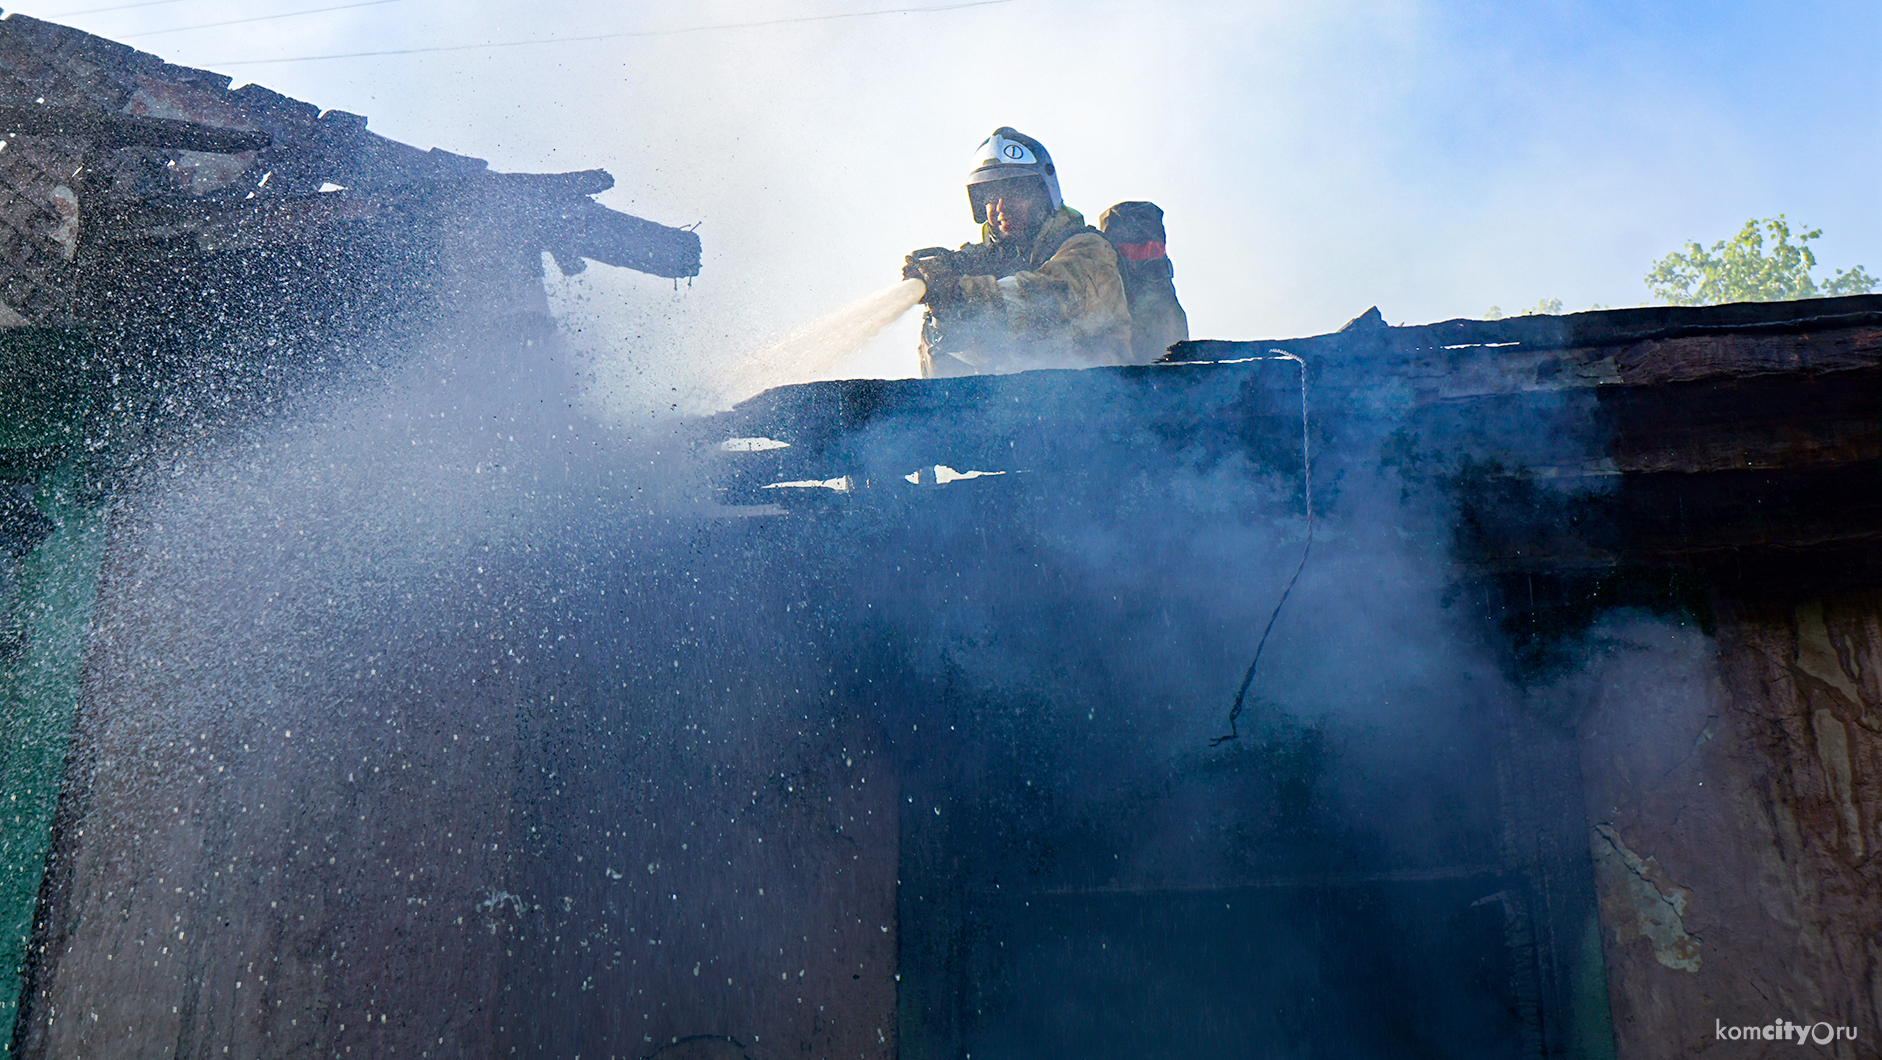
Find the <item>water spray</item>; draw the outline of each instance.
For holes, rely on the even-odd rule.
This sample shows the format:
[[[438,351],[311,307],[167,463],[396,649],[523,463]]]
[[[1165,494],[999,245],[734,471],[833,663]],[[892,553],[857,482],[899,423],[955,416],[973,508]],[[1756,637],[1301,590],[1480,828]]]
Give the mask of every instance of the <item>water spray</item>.
[[[1254,678],[1262,652],[1283,607],[1303,571],[1313,543],[1315,521],[1311,490],[1311,464],[1305,360],[1285,350],[1271,348],[1267,360],[1290,360],[1297,364],[1300,374],[1303,478],[1303,493],[1306,518],[1306,538],[1300,560],[1278,599],[1259,640],[1251,662],[1238,689],[1228,716],[1229,732],[1209,740],[1210,748],[1239,737],[1237,722],[1245,708],[1245,698]]]
[[[906,279],[808,323],[741,360],[723,375],[716,390],[727,403],[734,403],[775,386],[804,381],[831,369],[864,347],[870,340],[920,302],[927,288],[921,279]]]

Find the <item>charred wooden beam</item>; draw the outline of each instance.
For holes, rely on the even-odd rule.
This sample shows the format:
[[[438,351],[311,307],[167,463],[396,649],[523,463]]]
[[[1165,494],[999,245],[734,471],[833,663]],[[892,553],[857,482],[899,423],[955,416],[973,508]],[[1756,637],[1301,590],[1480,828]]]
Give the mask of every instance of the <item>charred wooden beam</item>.
[[[1298,353],[1342,357],[1381,352],[1405,355],[1420,351],[1446,351],[1464,358],[1487,356],[1506,357],[1515,350],[1574,350],[1622,347],[1681,338],[1732,337],[1808,334],[1882,325],[1882,294],[1704,306],[1669,306],[1513,317],[1494,320],[1458,319],[1422,325],[1388,327],[1375,309],[1332,334],[1296,338],[1251,341],[1193,340],[1174,345],[1165,362],[1220,361],[1261,354],[1277,345]]]
[[[616,211],[584,199],[567,204],[556,221],[544,233],[544,248],[556,254],[559,263],[577,256],[662,277],[679,278],[699,275],[701,260],[701,242],[698,234],[690,229],[669,227]]]
[[[274,140],[268,132],[232,129],[174,119],[143,117],[68,106],[0,106],[0,132],[10,136],[49,136],[89,140],[95,149],[138,147],[232,154],[266,149]]]
[[[612,175],[601,169],[555,174],[497,173],[490,176],[499,186],[532,196],[567,199],[598,194],[614,187],[615,181]]]
[[[367,238],[412,240],[456,212],[501,212],[513,242],[552,252],[566,271],[577,272],[582,258],[669,278],[698,275],[702,249],[698,234],[611,210],[570,189],[605,187],[613,179],[600,170],[574,174],[546,174],[541,181],[511,181],[502,178],[537,175],[495,174],[490,178],[519,191],[501,195],[494,205],[481,190],[464,182],[416,182],[399,187],[306,194],[260,196],[249,200],[179,199],[112,202],[96,209],[97,229],[89,237],[94,255],[147,254],[166,257],[193,252],[221,252],[267,246],[290,248],[330,240]]]

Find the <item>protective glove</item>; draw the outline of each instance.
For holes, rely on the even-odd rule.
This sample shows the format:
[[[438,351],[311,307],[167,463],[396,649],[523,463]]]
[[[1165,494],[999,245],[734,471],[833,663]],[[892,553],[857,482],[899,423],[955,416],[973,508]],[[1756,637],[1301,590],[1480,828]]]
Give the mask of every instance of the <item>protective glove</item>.
[[[904,279],[921,279],[926,287],[921,301],[933,310],[940,310],[960,299],[958,253],[944,248],[934,247],[917,251],[907,256],[903,274]]]

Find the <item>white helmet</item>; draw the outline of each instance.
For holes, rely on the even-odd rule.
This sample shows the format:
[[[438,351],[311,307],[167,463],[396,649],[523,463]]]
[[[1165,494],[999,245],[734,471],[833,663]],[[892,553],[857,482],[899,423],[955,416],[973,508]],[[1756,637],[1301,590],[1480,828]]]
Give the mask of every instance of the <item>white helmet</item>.
[[[1044,146],[1036,140],[1009,127],[1000,127],[980,145],[967,181],[967,189],[974,221],[986,222],[986,206],[991,197],[984,186],[992,182],[1023,178],[1036,179],[1043,185],[1052,211],[1056,212],[1063,204],[1054,164]]]

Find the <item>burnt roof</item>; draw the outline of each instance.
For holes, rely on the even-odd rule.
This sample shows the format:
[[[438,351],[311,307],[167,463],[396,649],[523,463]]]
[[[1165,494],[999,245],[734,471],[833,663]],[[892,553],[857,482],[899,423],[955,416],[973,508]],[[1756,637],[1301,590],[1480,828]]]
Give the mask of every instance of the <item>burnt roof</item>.
[[[1004,505],[1010,496],[1047,496],[1067,510],[1124,505],[1173,468],[1218,469],[1226,481],[1301,476],[1302,402],[1309,404],[1316,496],[1337,507],[1340,484],[1386,470],[1413,486],[1439,483],[1456,510],[1457,556],[1480,569],[1529,572],[1601,569],[1630,564],[1700,568],[1722,576],[1791,586],[1882,582],[1882,295],[1786,302],[1647,308],[1389,328],[1374,310],[1339,332],[1296,339],[1187,342],[1157,365],[924,380],[852,380],[777,387],[699,425],[701,444],[762,437],[770,442],[730,445],[720,461],[719,498],[738,512],[784,516],[839,511],[870,519],[932,504]],[[928,470],[934,466],[1000,474],[953,482]]]
[[[484,160],[438,149],[424,150],[370,132],[365,117],[296,100],[251,83],[232,90],[227,75],[167,63],[155,56],[82,31],[16,14],[0,20],[0,154],[0,300],[10,311],[0,323],[93,324],[99,303],[80,298],[71,264],[89,250],[115,258],[144,255],[174,258],[192,236],[203,253],[228,250],[234,242],[303,244],[361,239],[361,222],[379,239],[424,241],[427,216],[399,231],[414,202],[443,207],[473,201],[517,218],[492,241],[552,252],[563,267],[577,270],[583,257],[664,277],[691,277],[699,271],[700,245],[695,233],[613,211],[589,198],[614,184],[603,170],[558,174],[494,174]]]

